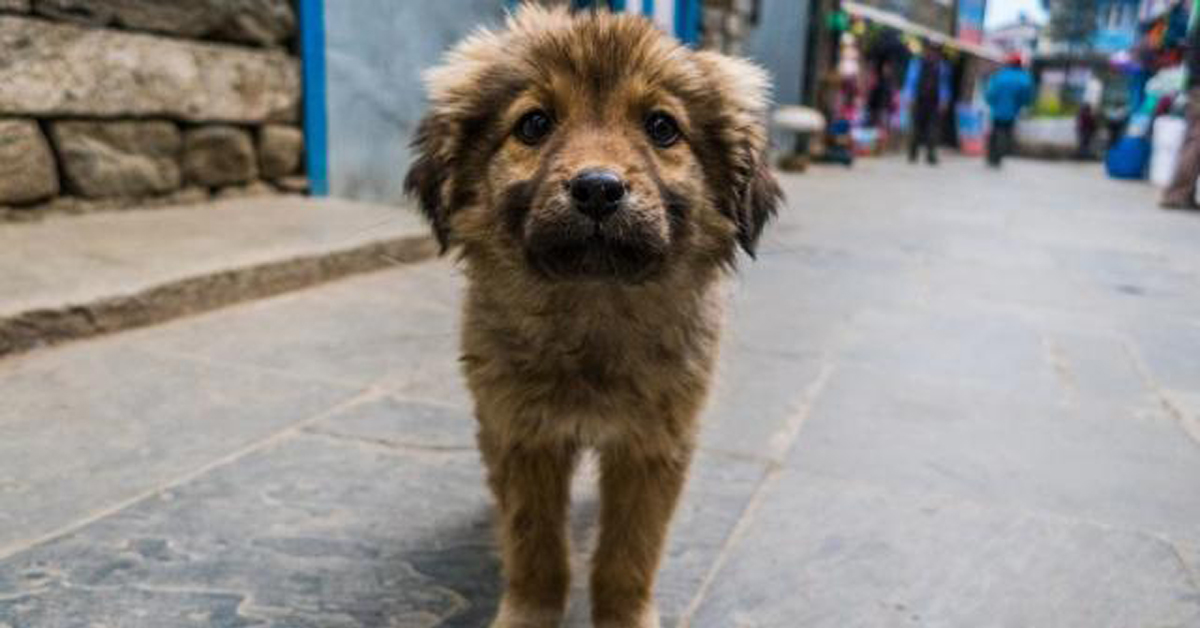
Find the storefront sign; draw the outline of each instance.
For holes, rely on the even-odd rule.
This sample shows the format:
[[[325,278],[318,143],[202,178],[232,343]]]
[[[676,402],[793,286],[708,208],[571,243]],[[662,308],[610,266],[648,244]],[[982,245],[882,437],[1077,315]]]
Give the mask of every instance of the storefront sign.
[[[957,34],[958,39],[969,42],[979,44],[983,42],[984,23],[986,11],[986,0],[960,0],[958,4],[957,25]]]

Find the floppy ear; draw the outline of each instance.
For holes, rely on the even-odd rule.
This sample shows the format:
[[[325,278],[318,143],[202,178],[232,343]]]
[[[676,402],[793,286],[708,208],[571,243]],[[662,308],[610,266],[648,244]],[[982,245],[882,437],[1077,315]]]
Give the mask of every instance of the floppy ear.
[[[769,101],[769,80],[765,71],[749,61],[703,50],[694,54],[694,59],[703,72],[720,112],[711,126],[715,131],[713,138],[723,171],[722,210],[736,223],[738,244],[753,258],[758,240],[766,223],[775,215],[783,195],[769,167],[766,113]]]
[[[524,82],[519,72],[503,64],[511,34],[516,29],[532,30],[540,24],[570,19],[565,9],[556,11],[527,7],[508,19],[506,30],[502,32],[479,29],[447,51],[440,64],[422,73],[429,99],[429,111],[417,127],[412,143],[415,156],[404,182],[405,192],[417,200],[444,252],[454,243],[449,216],[473,201],[477,185],[478,161],[485,152],[491,125],[509,101],[515,98]]]
[[[452,158],[452,125],[442,116],[436,113],[430,113],[420,122],[411,145],[416,154],[405,178],[404,185],[405,193],[416,199],[422,212],[429,221],[442,253],[446,252],[449,245],[449,227],[448,223],[449,203],[447,187]]]
[[[756,257],[756,249],[759,238],[766,224],[777,212],[778,207],[784,198],[782,191],[768,166],[766,151],[762,150],[753,159],[753,169],[748,181],[744,183],[744,192],[737,211],[738,242],[751,258]]]

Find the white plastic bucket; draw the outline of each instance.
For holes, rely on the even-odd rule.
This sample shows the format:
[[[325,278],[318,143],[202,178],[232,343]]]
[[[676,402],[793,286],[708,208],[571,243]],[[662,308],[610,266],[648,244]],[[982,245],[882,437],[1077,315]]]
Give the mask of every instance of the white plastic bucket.
[[[1150,181],[1156,186],[1164,187],[1169,184],[1173,176],[1178,159],[1179,152],[1186,134],[1186,123],[1183,118],[1172,116],[1161,116],[1154,122],[1152,134],[1152,149],[1150,161],[1149,174]]]

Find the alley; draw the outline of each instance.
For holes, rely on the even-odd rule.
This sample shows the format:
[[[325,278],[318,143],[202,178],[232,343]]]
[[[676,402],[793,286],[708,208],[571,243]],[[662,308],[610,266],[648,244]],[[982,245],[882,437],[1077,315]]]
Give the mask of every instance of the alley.
[[[734,282],[719,381],[705,418],[703,446],[675,524],[657,592],[664,625],[703,628],[993,627],[1186,628],[1200,626],[1200,214],[1159,211],[1150,186],[1105,180],[1097,166],[1013,160],[996,172],[973,160],[951,159],[936,169],[885,159],[783,177],[789,205],[768,233],[757,261],[744,260]],[[0,359],[0,628],[107,627],[480,627],[494,611],[500,578],[467,396],[457,375],[455,334],[460,281],[447,260],[369,274],[156,326]],[[571,626],[586,626],[585,571],[596,511],[593,469],[586,464],[577,482],[573,525],[577,562]]]

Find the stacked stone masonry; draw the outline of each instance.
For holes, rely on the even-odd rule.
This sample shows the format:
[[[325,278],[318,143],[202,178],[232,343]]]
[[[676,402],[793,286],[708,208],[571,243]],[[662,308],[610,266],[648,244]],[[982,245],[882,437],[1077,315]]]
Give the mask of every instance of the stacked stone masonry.
[[[303,135],[300,129],[301,69],[296,51],[297,21],[293,0],[191,0],[182,3],[157,0],[0,0],[0,172],[0,219],[24,219],[55,210],[70,211],[147,206],[236,195],[304,191]]]

